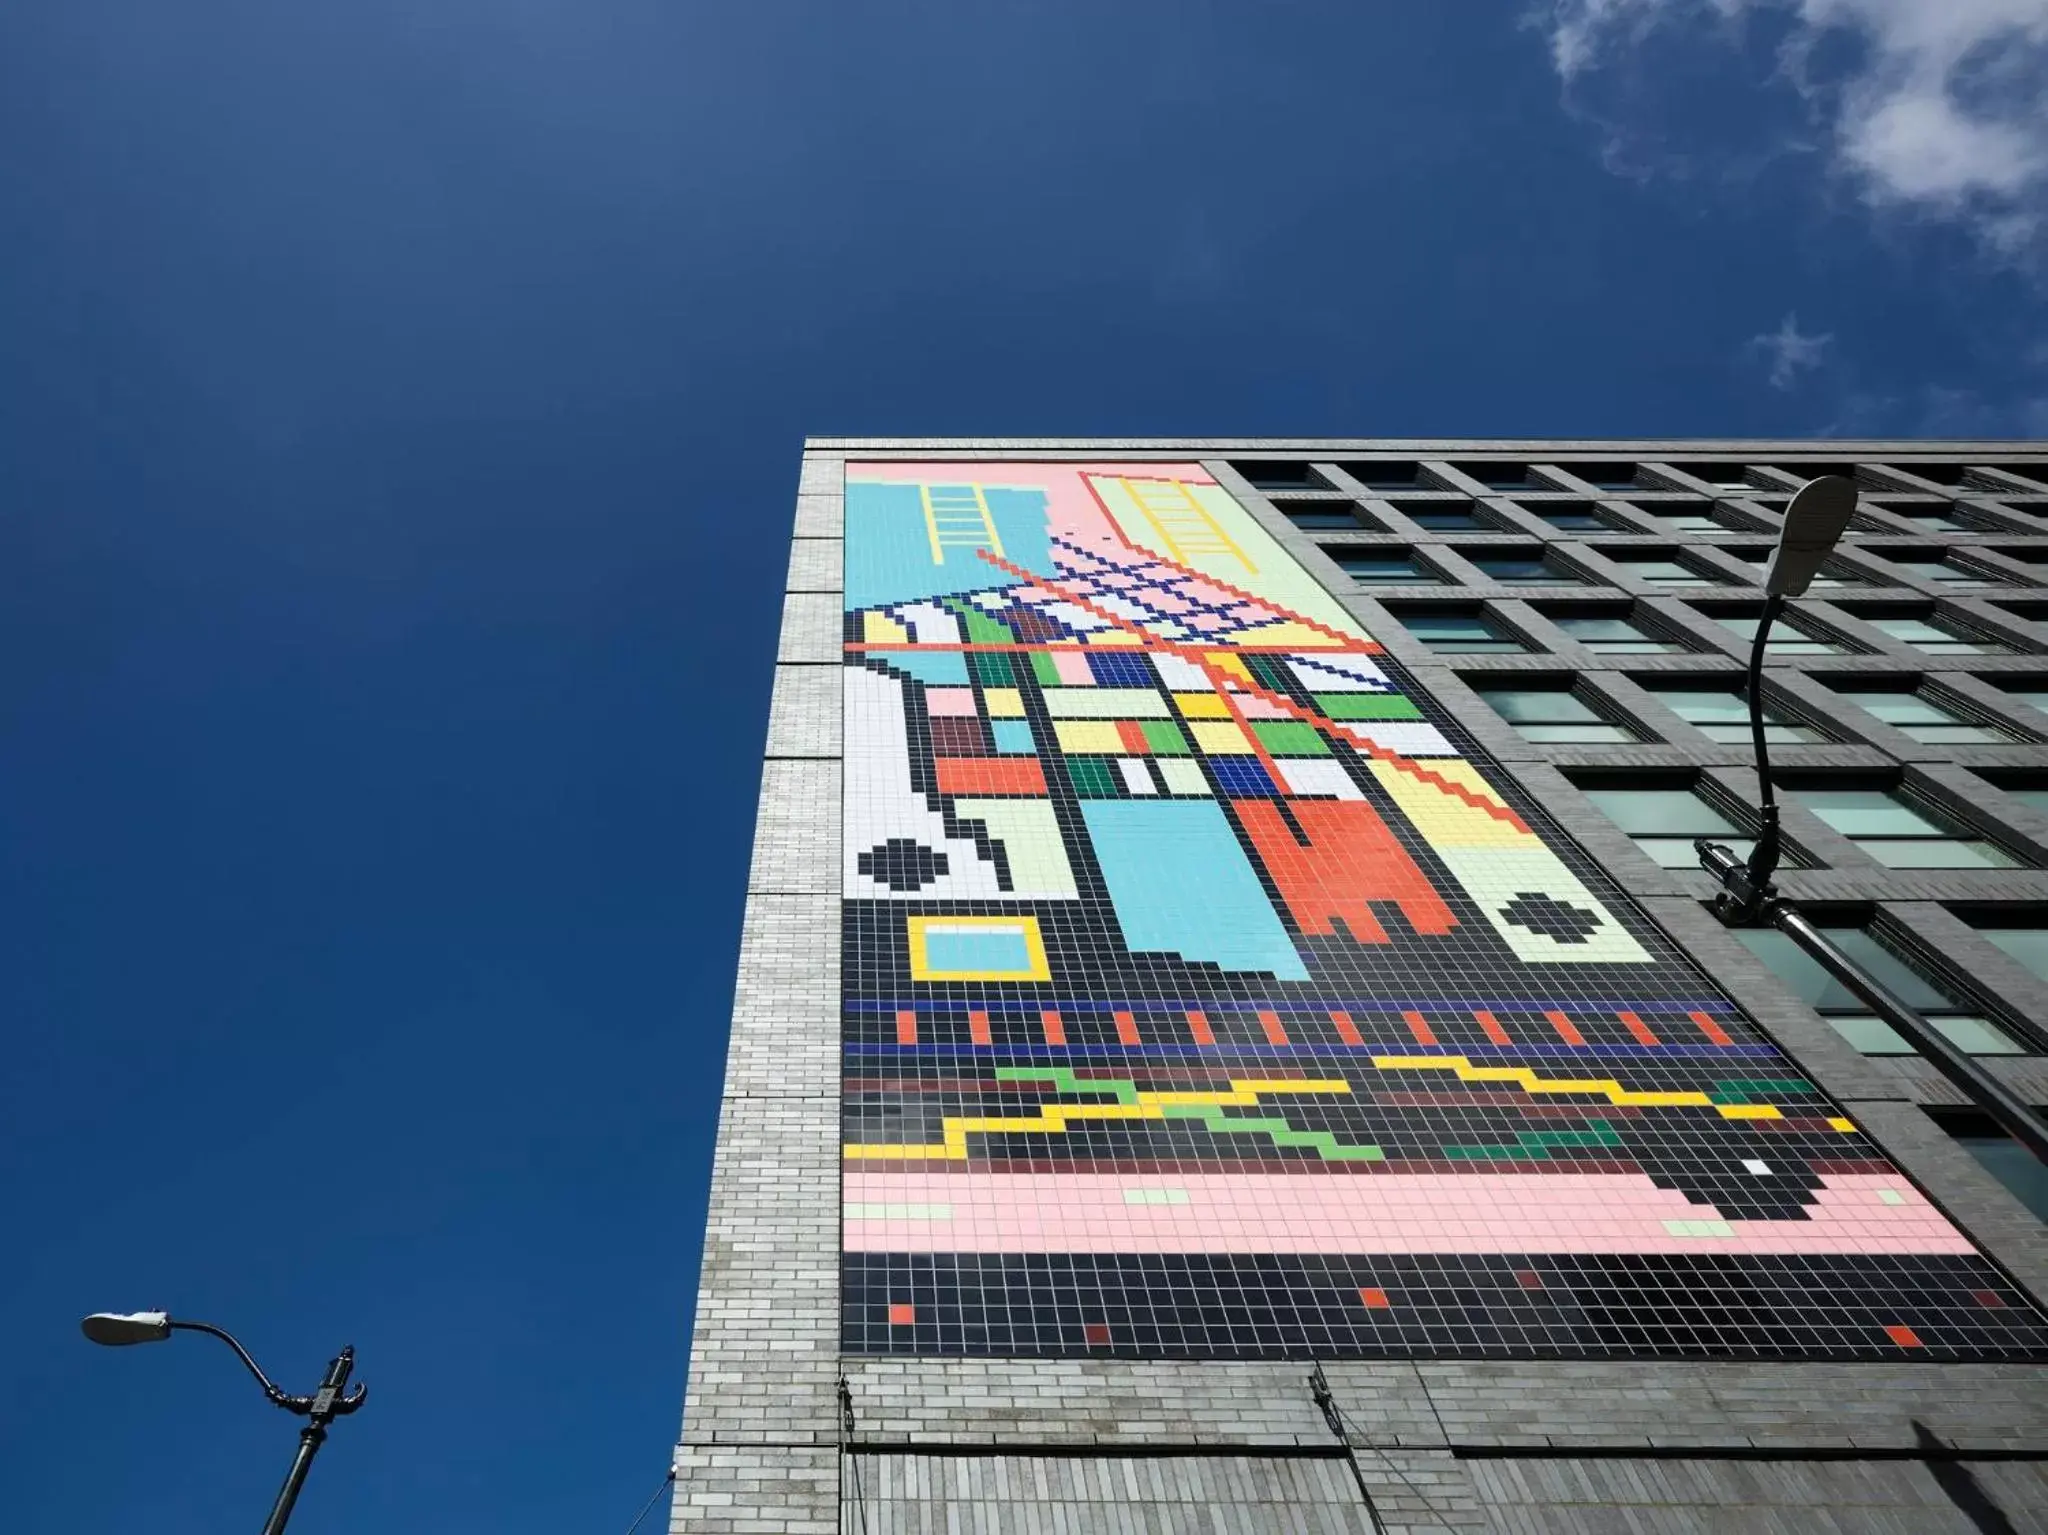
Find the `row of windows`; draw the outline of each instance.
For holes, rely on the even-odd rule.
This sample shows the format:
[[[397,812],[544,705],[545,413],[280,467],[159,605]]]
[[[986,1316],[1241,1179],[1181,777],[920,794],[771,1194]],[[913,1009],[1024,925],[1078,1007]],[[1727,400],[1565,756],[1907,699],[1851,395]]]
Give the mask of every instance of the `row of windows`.
[[[1267,491],[1348,490],[1353,485],[1379,494],[1465,488],[1469,484],[1510,495],[1518,491],[1590,490],[1620,494],[1645,489],[1703,490],[1736,495],[1786,493],[1816,475],[1841,474],[1872,490],[1943,491],[1958,495],[2048,495],[2048,464],[2024,463],[2016,467],[1947,463],[1904,463],[1750,462],[1743,460],[1577,461],[1555,458],[1539,463],[1486,460],[1362,460],[1337,462],[1334,467],[1350,484],[1327,477],[1306,460],[1235,460],[1231,467],[1255,487]]]
[[[1753,533],[1773,531],[1774,523],[1701,499],[1681,497],[1658,503],[1596,506],[1580,501],[1518,503],[1520,510],[1560,532],[1620,533],[1639,534],[1645,530],[1617,512],[1630,511],[1653,522],[1655,529],[1675,533]],[[2019,498],[2002,503],[1997,511],[1960,509],[1955,503],[1909,500],[1864,504],[1908,525],[1904,530],[1870,515],[1858,515],[1844,535],[1850,539],[1916,533],[2033,533],[2039,528],[2033,518],[2014,515],[2017,509],[2048,516],[2048,501]],[[1389,500],[1386,504],[1413,525],[1446,535],[1521,533],[1525,528],[1472,502]],[[1352,502],[1323,499],[1300,501],[1278,500],[1274,503],[1293,525],[1305,531],[1396,533],[1404,531]],[[1789,497],[1745,497],[1747,503],[1781,513]]]
[[[1719,552],[1748,569],[1744,577],[1675,552],[1593,547],[1593,552],[1639,583],[1664,586],[1761,585],[1772,553],[1769,548],[1722,548]],[[1519,585],[1610,585],[1598,571],[1573,565],[1537,549],[1503,551],[1491,546],[1459,550],[1457,556],[1492,583]],[[1356,583],[1375,585],[1431,586],[1459,584],[1455,574],[1404,548],[1337,546],[1322,551]],[[2014,587],[2028,584],[2022,577],[1930,551],[1894,551],[1868,556],[1902,577],[1956,587]],[[1885,583],[1875,574],[1858,574],[1835,562],[1825,566],[1811,584],[1822,590]],[[1991,551],[2028,564],[2040,564],[2048,550],[2014,548]],[[1970,554],[1989,546],[1971,545]]]
[[[1474,611],[1389,608],[1404,629],[1429,649],[1448,654],[1526,653],[1533,647],[1504,625]],[[1679,638],[1616,613],[1544,612],[1548,622],[1586,649],[1603,654],[1652,654],[1689,652],[1696,648]],[[1894,640],[1933,654],[2015,654],[2018,646],[1979,634],[1954,621],[1894,611],[1862,611],[1844,604],[1844,610]],[[1789,618],[1779,618],[1765,647],[1769,655],[1857,654],[1857,648],[1844,639],[1830,638]],[[1754,640],[1758,615],[1701,611],[1742,640]]]
[[[1547,744],[1635,743],[1647,738],[1634,724],[1617,720],[1568,684],[1509,685],[1469,678],[1475,692],[1529,741]],[[1846,685],[1838,680],[1833,690],[1881,722],[1924,745],[1977,745],[2037,740],[2012,726],[1973,719],[1915,687]],[[1631,678],[1665,707],[1714,741],[1744,743],[1752,736],[1746,698],[1740,686],[1653,674]],[[1766,703],[1763,711],[1767,744],[1811,744],[1835,739],[1818,725],[1788,716]],[[2048,712],[2048,692],[2031,688],[2014,694],[2022,701]]]

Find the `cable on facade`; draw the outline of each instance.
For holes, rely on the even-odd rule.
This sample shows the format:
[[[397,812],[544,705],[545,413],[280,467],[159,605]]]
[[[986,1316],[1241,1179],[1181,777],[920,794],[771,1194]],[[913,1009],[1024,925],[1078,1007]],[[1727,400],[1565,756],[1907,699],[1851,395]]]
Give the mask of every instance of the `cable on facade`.
[[[676,1471],[672,1466],[661,1483],[643,1506],[627,1529],[624,1535],[635,1535],[646,1516],[665,1491],[672,1487],[676,1479]]]
[[[837,1390],[839,1406],[839,1448],[842,1465],[850,1470],[855,1503],[861,1535],[867,1535],[868,1525],[858,1455],[851,1452],[848,1441],[855,1428],[855,1417],[850,1386],[842,1370],[837,1379]]]
[[[1357,1457],[1357,1443],[1329,1385],[1320,1361],[1315,1361],[1309,1381],[1313,1394],[1327,1424],[1342,1446],[1372,1523],[1375,1535],[1385,1535],[1386,1527],[1370,1491]],[[1432,1502],[1408,1477],[1391,1455],[1365,1440],[1365,1447],[1377,1456],[1417,1501],[1427,1508]]]

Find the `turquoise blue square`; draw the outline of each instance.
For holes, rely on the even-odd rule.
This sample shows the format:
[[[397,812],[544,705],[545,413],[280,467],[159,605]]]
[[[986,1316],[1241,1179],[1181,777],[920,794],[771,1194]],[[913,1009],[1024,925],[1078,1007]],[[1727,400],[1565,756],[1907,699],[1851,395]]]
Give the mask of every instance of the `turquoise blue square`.
[[[1017,719],[1002,719],[990,721],[997,753],[1031,753],[1036,749],[1028,721]]]
[[[1034,964],[1022,930],[969,929],[957,931],[926,930],[926,961],[928,969],[935,972],[989,971],[1018,973],[1031,971]]]

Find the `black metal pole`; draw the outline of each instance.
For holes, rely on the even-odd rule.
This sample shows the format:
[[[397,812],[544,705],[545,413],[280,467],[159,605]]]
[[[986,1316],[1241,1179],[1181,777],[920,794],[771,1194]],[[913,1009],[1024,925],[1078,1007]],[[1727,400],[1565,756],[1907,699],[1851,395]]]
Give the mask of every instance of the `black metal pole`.
[[[263,1528],[262,1535],[283,1535],[312,1463],[327,1435],[327,1425],[336,1415],[345,1415],[361,1402],[360,1392],[353,1399],[342,1395],[354,1365],[353,1347],[345,1347],[330,1363],[320,1388],[305,1406],[309,1421],[300,1433],[300,1443],[291,1468]]]
[[[1753,643],[1746,686],[1759,779],[1762,816],[1759,839],[1746,864],[1728,847],[1700,838],[1694,842],[1702,867],[1722,884],[1723,894],[1715,903],[1716,914],[1728,925],[1770,925],[1785,933],[1905,1039],[2018,1142],[2048,1163],[2048,1125],[2016,1094],[1861,967],[1800,912],[1778,894],[1772,882],[1780,851],[1778,812],[1770,770],[1761,699],[1762,669],[1769,629],[1783,608],[1783,598],[1773,593],[1766,602]]]

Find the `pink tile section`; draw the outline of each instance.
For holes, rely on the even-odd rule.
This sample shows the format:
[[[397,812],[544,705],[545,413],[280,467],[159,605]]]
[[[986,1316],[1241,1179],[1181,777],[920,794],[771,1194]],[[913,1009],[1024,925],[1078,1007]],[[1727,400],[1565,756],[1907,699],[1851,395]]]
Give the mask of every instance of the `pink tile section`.
[[[931,687],[925,690],[925,701],[928,712],[936,716],[973,716],[978,714],[974,691],[970,688]]]
[[[1665,1222],[1712,1223],[1719,1213],[1633,1174],[1502,1175],[1104,1175],[869,1172],[847,1168],[843,1197],[852,1206],[945,1208],[946,1219],[847,1221],[843,1234],[847,1251],[1000,1252],[1639,1253],[1726,1251],[1752,1254],[1969,1253],[1969,1243],[1905,1179],[1879,1175],[1827,1176],[1805,1221],[1731,1221],[1732,1235],[1677,1235]],[[1890,1204],[1880,1192],[1904,1197]]]

